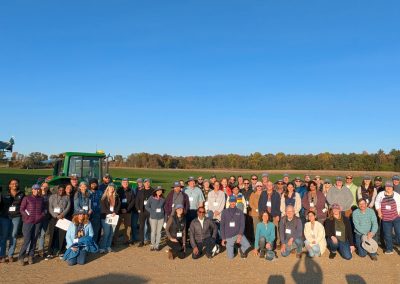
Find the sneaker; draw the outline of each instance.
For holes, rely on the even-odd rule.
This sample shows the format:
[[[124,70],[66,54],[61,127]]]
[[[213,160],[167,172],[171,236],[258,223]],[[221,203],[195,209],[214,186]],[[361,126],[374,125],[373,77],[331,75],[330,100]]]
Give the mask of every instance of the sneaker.
[[[9,256],[8,259],[9,263],[10,263],[14,262],[14,258],[11,256]]]
[[[53,258],[54,256],[50,254],[46,256],[45,259],[45,260],[49,260]]]
[[[261,249],[260,252],[259,256],[260,258],[264,258],[265,256],[265,249]]]
[[[139,247],[143,247],[144,245],[143,241],[142,243],[141,241],[138,246]]]
[[[378,260],[376,255],[372,255],[370,256],[371,260],[376,261]]]
[[[18,263],[22,266],[26,265],[25,264],[25,262],[23,258],[22,258],[18,260]]]
[[[384,254],[389,255],[390,255],[394,254],[393,250],[390,251],[388,250],[384,252]]]
[[[330,252],[329,257],[329,259],[334,259],[336,257],[336,253],[332,252]]]
[[[173,253],[171,249],[169,249],[168,252],[168,259],[173,260],[174,258]]]
[[[28,259],[28,264],[33,264],[34,262],[34,260],[32,256],[29,256]]]
[[[104,249],[99,249],[99,253],[102,254],[103,254],[107,251]]]
[[[214,257],[219,251],[219,246],[220,245],[216,244],[213,249],[212,252],[211,256]]]
[[[113,252],[113,251],[110,246],[109,248],[108,246],[107,251],[109,253]]]

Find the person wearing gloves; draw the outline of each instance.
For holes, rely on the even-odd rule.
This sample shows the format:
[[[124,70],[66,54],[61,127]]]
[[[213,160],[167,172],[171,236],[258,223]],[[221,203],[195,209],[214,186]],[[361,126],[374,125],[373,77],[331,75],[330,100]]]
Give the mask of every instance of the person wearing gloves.
[[[24,259],[26,254],[28,254],[28,263],[33,265],[34,261],[34,256],[36,245],[37,240],[39,236],[41,227],[41,221],[45,214],[44,202],[43,198],[39,195],[40,185],[34,184],[32,187],[32,194],[23,198],[20,208],[20,212],[22,216],[23,222],[22,231],[24,240],[18,258],[18,260],[21,265],[25,265]]]
[[[248,251],[251,247],[250,243],[244,235],[245,220],[243,212],[240,209],[236,208],[236,197],[231,195],[229,198],[230,207],[222,211],[221,222],[220,226],[222,242],[221,241],[222,246],[226,246],[227,254],[229,259],[234,259],[234,246],[238,247],[241,258],[247,258]]]
[[[131,226],[132,220],[131,222],[132,211],[135,206],[135,197],[132,190],[129,186],[129,182],[128,178],[123,178],[121,182],[121,186],[122,187],[118,188],[117,192],[121,206],[120,206],[118,223],[116,227],[113,239],[115,244],[118,242],[120,236],[120,232],[119,230],[122,223],[124,224],[123,234],[124,238],[124,245],[130,245],[131,233]]]
[[[80,210],[74,213],[72,220],[72,222],[68,228],[66,235],[67,250],[63,258],[68,264],[70,266],[77,265],[75,264],[84,265],[86,262],[88,252],[95,253],[99,250],[97,246],[93,239],[94,234],[93,229],[86,211],[84,210]]]
[[[57,193],[52,194],[49,199],[49,212],[51,216],[48,227],[49,231],[49,238],[48,249],[47,253],[46,260],[53,258],[55,252],[61,254],[64,248],[64,242],[66,231],[56,227],[58,220],[62,219],[67,216],[70,210],[72,210],[70,203],[70,198],[65,194],[65,185],[59,185],[57,189]]]
[[[115,217],[119,211],[121,206],[119,197],[116,191],[114,183],[109,183],[102,197],[101,202],[101,222],[103,231],[103,235],[100,242],[100,253],[110,252],[114,251],[111,248],[112,240],[116,225],[106,222],[107,217]]]
[[[275,233],[275,225],[269,221],[269,215],[268,211],[262,212],[262,221],[257,224],[256,231],[254,246],[254,254],[260,256],[260,258],[264,258],[267,260],[271,261],[275,258],[275,254],[273,250],[274,249]]]
[[[199,259],[203,254],[203,247],[205,247],[205,253],[207,258],[211,259],[215,254],[219,252],[219,247],[216,243],[217,231],[217,227],[215,223],[210,219],[205,217],[206,212],[204,207],[199,207],[197,211],[197,217],[192,222],[189,229],[190,233],[190,244],[193,249],[192,256],[193,259]]]
[[[305,247],[308,252],[309,257],[322,256],[326,249],[327,244],[325,237],[325,231],[324,227],[320,222],[316,220],[317,216],[315,211],[309,211],[307,215],[308,222],[304,225]]]
[[[352,215],[353,224],[354,224],[355,241],[357,249],[358,254],[360,257],[364,257],[367,255],[367,251],[362,247],[362,240],[363,236],[366,236],[368,240],[375,242],[375,240],[372,240],[375,236],[378,230],[378,224],[376,215],[373,209],[369,208],[366,199],[358,199],[358,209],[355,210]],[[369,254],[371,259],[375,261],[377,260],[377,255],[376,251]]]
[[[151,240],[150,251],[160,251],[161,232],[164,222],[164,208],[165,200],[163,196],[164,190],[161,186],[157,186],[153,191],[153,195],[149,199],[144,209],[150,213]]]

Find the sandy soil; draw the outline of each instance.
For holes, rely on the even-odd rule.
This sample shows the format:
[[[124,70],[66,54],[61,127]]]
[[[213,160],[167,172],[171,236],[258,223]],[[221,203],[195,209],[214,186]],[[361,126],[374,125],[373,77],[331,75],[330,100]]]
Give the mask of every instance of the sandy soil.
[[[275,262],[269,262],[250,254],[247,259],[241,259],[237,257],[233,260],[228,260],[225,251],[211,260],[204,257],[198,260],[192,260],[190,256],[183,260],[168,260],[165,247],[161,252],[150,252],[148,245],[143,248],[133,247],[121,247],[117,247],[115,252],[104,255],[94,254],[89,256],[89,261],[86,265],[70,267],[64,262],[58,259],[48,260],[37,260],[36,264],[21,266],[17,262],[0,264],[0,283],[190,283],[198,283],[202,282],[215,283],[273,283],[391,283],[400,283],[400,254],[385,255],[379,250],[378,262],[374,262],[367,258],[361,258],[356,255],[349,261],[343,260],[338,256],[333,260],[329,260],[327,251],[322,257],[313,260],[304,255],[300,261],[293,255],[286,258],[279,257]]]

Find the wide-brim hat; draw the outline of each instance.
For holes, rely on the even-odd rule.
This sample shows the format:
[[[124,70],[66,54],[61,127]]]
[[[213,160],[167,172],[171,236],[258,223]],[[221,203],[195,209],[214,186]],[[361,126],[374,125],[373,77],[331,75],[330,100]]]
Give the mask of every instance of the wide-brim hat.
[[[160,190],[161,190],[164,194],[165,190],[162,186],[157,186],[157,187],[153,189],[153,193],[155,193]]]
[[[378,246],[377,242],[373,239],[367,239],[369,238],[365,235],[363,235],[362,238],[362,242],[361,246],[369,253],[376,253],[378,248]]]
[[[182,188],[183,187],[179,181],[175,181],[171,187],[172,188],[178,187]]]

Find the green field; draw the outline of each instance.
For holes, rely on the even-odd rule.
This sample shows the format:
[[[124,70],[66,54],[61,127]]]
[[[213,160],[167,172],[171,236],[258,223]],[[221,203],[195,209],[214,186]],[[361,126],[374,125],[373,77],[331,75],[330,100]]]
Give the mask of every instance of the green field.
[[[169,192],[171,185],[174,181],[182,179],[185,180],[190,176],[196,177],[201,175],[205,178],[209,178],[212,174],[216,174],[217,178],[228,177],[232,174],[236,176],[240,174],[249,179],[251,174],[247,171],[242,173],[225,171],[199,170],[195,171],[185,170],[168,170],[146,169],[141,169],[116,168],[109,170],[113,177],[128,177],[136,180],[138,177],[147,178],[151,178],[153,186],[160,185],[164,187]],[[52,171],[48,169],[44,170],[30,170],[20,169],[0,168],[0,183],[4,189],[7,188],[8,180],[14,177],[19,179],[22,187],[29,187],[36,182],[39,178],[43,178],[51,175]],[[270,174],[270,180],[275,181],[281,178],[284,171],[279,174]],[[354,182],[359,185],[362,179],[359,177],[354,177]],[[321,175],[322,178],[329,178],[333,180],[335,176],[327,176]],[[297,174],[291,174],[290,178],[295,178]],[[257,175],[261,178],[261,173]],[[304,176],[300,175],[298,176],[302,177]]]

